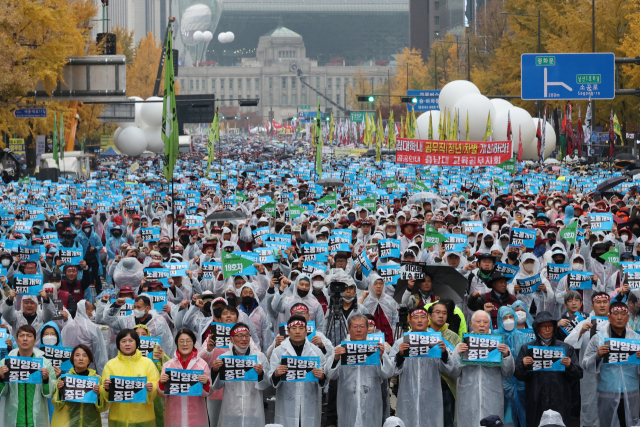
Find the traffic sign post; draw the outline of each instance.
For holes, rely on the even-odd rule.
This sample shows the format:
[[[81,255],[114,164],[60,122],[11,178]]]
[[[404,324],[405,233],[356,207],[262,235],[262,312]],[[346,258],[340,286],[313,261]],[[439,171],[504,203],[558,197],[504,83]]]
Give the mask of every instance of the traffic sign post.
[[[367,115],[371,118],[373,118],[374,123],[376,119],[376,117],[375,112],[371,111],[352,111],[350,114],[350,121],[353,122],[363,122],[365,118]]]
[[[47,108],[23,108],[14,110],[14,117],[19,118],[47,118]]]
[[[305,115],[304,111],[299,111],[298,113],[298,117],[300,118],[304,118],[305,116]]]
[[[438,101],[440,94],[440,90],[407,90],[406,93],[409,98],[413,97],[417,97],[417,102],[414,106],[414,104],[406,103],[407,111],[415,111],[417,112],[435,110],[439,110],[439,106]]]
[[[521,55],[521,99],[526,100],[567,100],[590,99],[613,99],[615,95],[615,55],[611,53],[555,53],[535,54]]]

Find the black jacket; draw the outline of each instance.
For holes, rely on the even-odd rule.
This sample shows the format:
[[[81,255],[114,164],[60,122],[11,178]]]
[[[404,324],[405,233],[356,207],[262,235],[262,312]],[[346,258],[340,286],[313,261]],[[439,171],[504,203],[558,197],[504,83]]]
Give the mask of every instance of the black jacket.
[[[572,397],[571,393],[572,387],[572,382],[582,378],[583,371],[579,364],[579,360],[573,347],[555,338],[555,330],[549,346],[564,347],[566,356],[571,358],[571,365],[567,367],[565,372],[533,371],[527,369],[524,365],[523,360],[527,355],[528,346],[545,346],[537,332],[537,327],[544,322],[552,322],[557,329],[557,322],[548,311],[544,311],[539,313],[534,322],[533,327],[536,334],[536,340],[522,346],[518,355],[515,365],[515,378],[525,383],[526,415],[526,425],[531,426],[538,426],[544,411],[551,409],[560,413],[565,423],[569,422],[571,414]]]

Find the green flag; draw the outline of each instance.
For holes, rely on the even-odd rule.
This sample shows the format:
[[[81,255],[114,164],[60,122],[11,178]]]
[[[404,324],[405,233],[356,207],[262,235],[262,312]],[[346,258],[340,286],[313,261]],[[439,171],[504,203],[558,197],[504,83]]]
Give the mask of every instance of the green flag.
[[[371,196],[368,196],[368,197],[355,204],[361,206],[362,206],[369,210],[369,211],[374,212],[376,207],[376,201],[375,197]]]
[[[235,198],[237,202],[242,202],[248,199],[242,192],[238,191],[236,191],[235,194]]]
[[[275,200],[272,200],[258,209],[262,210],[265,213],[270,215],[275,218],[276,208],[276,204]]]
[[[559,160],[562,161],[566,154],[567,146],[566,136],[562,133],[561,132],[559,139]]]
[[[241,273],[244,269],[253,265],[254,263],[253,261],[231,253],[226,253],[222,258],[223,279],[226,279],[236,274]]]
[[[429,191],[429,188],[421,181],[416,181],[416,182],[413,187],[413,191],[415,192],[420,191]]]
[[[323,146],[322,137],[322,126],[320,106],[320,101],[318,97],[317,102],[317,111],[315,131],[315,137],[316,159],[316,172],[321,179],[322,176],[322,150]]]
[[[601,258],[617,267],[619,267],[620,258],[619,247],[617,246],[611,250],[599,256]]]
[[[324,197],[318,200],[319,202],[324,203],[328,206],[334,208],[334,210],[337,206],[337,196],[336,192],[333,192],[329,193]]]
[[[303,207],[296,205],[293,203],[289,202],[288,205],[290,214],[290,218],[293,219],[301,215],[305,210]]]
[[[395,177],[391,179],[387,181],[386,181],[382,184],[385,188],[389,188],[396,189],[398,188],[397,182]]]
[[[433,226],[427,225],[425,229],[425,233],[423,245],[424,248],[428,248],[435,245],[443,242],[447,240],[447,238],[436,230]]]
[[[505,183],[499,179],[495,178],[497,179],[494,179],[494,182],[495,186],[499,187],[505,185]]]
[[[175,95],[174,71],[173,66],[172,36],[173,30],[169,28],[169,33],[167,37],[166,54],[164,65],[164,85],[163,106],[162,127],[161,134],[164,145],[164,174],[167,182],[172,181],[175,163],[179,155],[179,134]]]
[[[210,168],[212,160],[215,158],[215,141],[219,139],[219,119],[218,110],[216,107],[216,112],[213,119],[209,133],[209,136],[207,146],[208,158],[207,163],[207,167],[205,176],[209,175]],[[245,197],[243,200],[247,199]]]
[[[578,225],[577,221],[574,221],[560,232],[560,237],[572,244],[576,245],[577,229],[577,225]]]
[[[392,109],[390,112],[390,116],[388,122],[388,148],[392,150],[395,150],[396,144],[396,129],[394,124],[393,111]]]
[[[64,120],[63,115],[61,112],[60,127],[59,141],[60,151],[60,158],[64,160],[64,154],[66,142],[65,141],[65,136],[64,129],[65,131],[64,124]]]
[[[506,171],[511,173],[515,173],[515,166],[516,168],[515,162],[515,158],[512,158],[508,160],[501,163],[496,166]]]
[[[54,123],[53,127],[52,144],[53,158],[59,170],[59,146],[57,126],[56,119],[56,114],[54,111]]]

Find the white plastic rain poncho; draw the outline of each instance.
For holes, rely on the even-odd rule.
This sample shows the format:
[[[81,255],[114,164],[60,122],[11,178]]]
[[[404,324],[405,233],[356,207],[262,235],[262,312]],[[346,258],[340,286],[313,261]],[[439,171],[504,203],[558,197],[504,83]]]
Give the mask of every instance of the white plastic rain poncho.
[[[68,347],[74,347],[79,344],[84,344],[90,348],[94,357],[94,362],[89,366],[96,370],[98,374],[102,374],[102,369],[109,359],[106,345],[100,327],[90,320],[86,313],[86,300],[81,300],[78,304],[78,306],[75,318],[67,323],[66,327],[62,331],[62,342]]]
[[[270,358],[268,377],[276,389],[276,398],[274,422],[280,424],[284,427],[320,427],[321,417],[322,389],[318,382],[291,382],[281,381],[273,382],[273,375],[283,356],[298,356],[288,337],[281,345],[275,348]],[[325,356],[319,348],[306,340],[302,350],[301,357],[320,357],[319,367],[325,367]],[[380,390],[380,385],[376,384],[377,389]]]
[[[546,298],[544,310],[549,311],[554,317],[559,319],[562,314],[562,308],[565,305],[558,305],[555,295],[558,286],[559,280],[550,280],[548,274],[548,266],[556,264],[551,257],[555,255],[563,255],[565,263],[569,257],[561,244],[556,243],[553,247],[553,252],[549,251],[545,252],[545,258],[549,253],[549,260],[545,264],[541,271],[541,277],[549,281],[555,298],[547,299]]]
[[[583,311],[588,313],[592,311],[591,303],[591,299],[593,292],[604,292],[604,283],[598,275],[598,279],[596,283],[592,283],[592,290],[578,290],[578,292],[582,294],[583,300]],[[564,297],[567,290],[567,286],[568,274],[558,282],[558,285],[555,292],[556,303],[560,307],[561,315],[568,311],[564,305]],[[574,254],[570,259],[570,270],[575,270],[574,263],[577,258],[579,258],[584,261],[585,257],[579,254]],[[588,263],[585,263],[584,271],[589,271],[587,268]],[[592,264],[601,265],[596,262]]]
[[[213,316],[205,317],[202,313],[199,307],[192,303],[186,310],[186,312],[182,318],[182,323],[183,327],[190,329],[196,334],[196,347],[206,349],[206,343],[202,343],[202,339],[206,334],[213,321]],[[239,310],[238,321],[240,323],[244,323],[249,326],[251,338],[255,343],[261,343],[257,332],[248,316],[243,311]]]
[[[33,424],[38,427],[48,427],[50,423],[50,417],[48,407],[47,398],[51,398],[55,392],[57,381],[54,369],[50,361],[44,357],[44,352],[34,347],[33,350],[33,357],[42,358],[43,362],[43,367],[49,371],[48,388],[48,393],[44,393],[43,384],[30,385],[35,388],[31,409],[26,407],[26,396],[24,401],[20,403],[19,389],[22,388],[28,392],[30,388],[29,385],[14,383],[1,383],[2,390],[0,393],[0,427],[14,427],[17,425],[19,406],[23,406],[25,411],[28,409],[32,410]],[[19,349],[14,349],[8,354],[11,356],[18,356]],[[0,366],[5,366],[5,358],[0,362]]]
[[[540,423],[539,427],[565,427],[565,425],[560,414],[557,412],[552,410],[548,410],[543,413]]]
[[[151,309],[148,314],[152,318],[144,323],[149,329],[150,337],[160,337],[162,349],[168,357],[172,357],[174,348],[174,340],[170,329],[165,319],[158,314],[156,310]],[[113,331],[116,335],[123,329],[132,329],[141,322],[135,318],[133,313],[127,316],[119,316],[120,307],[114,304],[104,311],[104,321]]]
[[[237,306],[238,310],[248,316],[256,333],[257,333],[259,340],[256,344],[258,344],[261,351],[265,351],[271,343],[272,339],[271,331],[269,327],[270,323],[268,316],[264,309],[260,306],[258,301],[255,297],[256,294],[255,287],[252,283],[245,283],[240,290],[240,295],[245,288],[251,289],[254,294],[254,306],[248,315],[249,308],[248,310],[242,303]]]
[[[383,290],[379,299],[377,296],[373,285],[376,280],[383,280],[376,272],[371,272],[368,278],[368,288],[369,294],[363,302],[363,305],[375,318],[379,309],[384,315],[389,323],[392,335],[398,320],[398,304],[394,299]],[[387,335],[387,331],[383,331]],[[387,342],[393,342],[388,340],[387,340]]]
[[[457,412],[457,426],[480,426],[480,420],[490,415],[504,416],[504,409],[503,379],[514,375],[515,366],[513,354],[503,358],[503,365],[499,367],[476,365],[462,365],[461,356],[457,351],[457,346],[454,355],[455,369],[451,376],[458,377],[456,406]]]
[[[383,427],[405,427],[405,423],[400,418],[393,416],[388,418],[387,418],[384,423]]]
[[[411,426],[420,427],[443,427],[444,423],[443,405],[440,373],[450,375],[454,368],[453,357],[448,357],[446,363],[440,359],[421,357],[406,357],[399,367],[396,362],[396,356],[399,351],[399,346],[404,341],[401,337],[394,344],[389,355],[394,367],[394,375],[399,375],[399,384],[397,398],[397,415]]]
[[[601,427],[620,427],[617,411],[621,396],[624,396],[624,409],[627,427],[640,425],[639,415],[640,411],[639,380],[638,374],[640,369],[638,365],[607,364],[597,360],[598,347],[605,345],[605,339],[611,336],[610,324],[604,324],[590,340],[583,358],[582,366],[587,373],[597,376],[597,407]],[[640,339],[640,336],[633,331],[627,326],[625,332],[625,339]]]
[[[141,284],[141,281],[144,276],[143,266],[136,258],[128,257],[119,261],[114,270],[113,277],[114,284],[117,292],[124,286],[130,286],[136,294]]]
[[[258,350],[254,344],[249,346],[247,353],[244,355],[257,355],[258,361],[257,363],[263,365],[263,377],[262,381],[254,382],[243,381],[233,382],[226,382],[221,380],[220,375],[218,375],[213,384],[213,390],[224,389],[222,404],[218,425],[226,427],[263,427],[265,422],[264,416],[263,397],[262,391],[271,385],[268,374],[269,370],[269,362],[264,354]],[[229,350],[218,357],[226,355],[238,355],[231,350]]]
[[[316,321],[316,330],[325,332],[324,319],[324,312],[321,305],[312,293],[310,288],[309,292],[305,297],[301,297],[297,292],[298,284],[301,280],[307,280],[311,286],[311,279],[307,276],[302,274],[297,277],[295,282],[281,294],[277,289],[271,304],[274,311],[278,313],[278,324],[287,322],[290,317],[290,310],[296,303],[304,303],[309,309],[310,320]]]
[[[3,300],[0,306],[0,312],[3,318],[11,327],[14,334],[16,333],[20,326],[29,324],[35,328],[38,334],[44,323],[55,316],[55,308],[50,298],[48,304],[43,301],[42,308],[38,307],[36,310],[36,316],[32,323],[29,323],[23,315],[23,310],[15,310],[16,300],[14,299],[12,304],[8,304],[9,300],[8,298]],[[22,297],[22,301],[29,299],[37,303],[38,303],[37,296],[30,296],[26,295]]]
[[[535,303],[535,307],[537,308],[537,312],[544,311],[545,303],[546,300],[552,300],[554,296],[551,285],[548,280],[544,279],[540,275],[541,283],[545,285],[546,291],[538,289],[531,294],[514,293],[514,288],[517,283],[517,280],[524,280],[539,274],[540,272],[540,262],[537,257],[530,253],[525,253],[520,258],[520,268],[513,281],[509,282],[509,293],[514,294],[517,299],[525,303],[527,310],[531,311],[532,303]],[[524,263],[527,261],[535,261],[531,273],[524,270]]]

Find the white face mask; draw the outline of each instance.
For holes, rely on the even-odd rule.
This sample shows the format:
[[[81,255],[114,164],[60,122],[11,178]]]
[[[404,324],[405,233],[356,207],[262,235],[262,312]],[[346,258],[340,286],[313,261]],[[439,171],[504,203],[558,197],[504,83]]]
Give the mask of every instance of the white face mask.
[[[58,337],[49,335],[47,336],[43,336],[42,339],[42,343],[45,345],[51,345],[53,346],[57,344],[57,338]]]
[[[94,322],[95,322],[96,317],[95,313],[93,314],[91,314],[93,315],[89,317],[90,320]]]
[[[356,298],[354,297],[350,297],[348,298],[344,297],[342,298],[346,303],[350,303]]]
[[[515,326],[515,322],[514,319],[508,319],[503,321],[503,325],[505,330],[507,331],[511,331],[513,330]]]
[[[526,272],[531,273],[533,269],[534,265],[534,264],[525,263],[524,265],[523,263],[523,267]]]
[[[573,270],[578,271],[583,271],[584,269],[584,265],[580,263],[574,263],[572,267]]]
[[[491,227],[491,231],[498,231],[499,229],[499,225],[495,224],[494,223]]]
[[[145,310],[137,310],[135,309],[132,311],[135,318],[141,318],[145,316],[146,312]]]
[[[320,290],[324,288],[324,281],[320,280],[316,280],[318,281],[313,281],[312,284],[313,288],[317,290]]]
[[[621,239],[623,242],[627,242],[629,238],[628,235],[624,234],[626,235],[623,235],[622,234]]]
[[[3,259],[1,263],[2,263],[2,266],[7,267],[10,265],[11,261],[8,259]]]
[[[525,312],[523,311],[516,311],[517,318],[518,322],[518,324],[521,324],[525,322],[527,318],[527,316]]]
[[[235,349],[237,353],[241,353],[244,354],[248,348],[248,346],[244,348],[241,348],[233,344],[234,348]]]
[[[91,230],[91,228],[83,228],[83,230],[85,233],[89,233]]]
[[[475,236],[470,236],[468,237],[468,241],[470,244],[474,244],[476,240]]]

